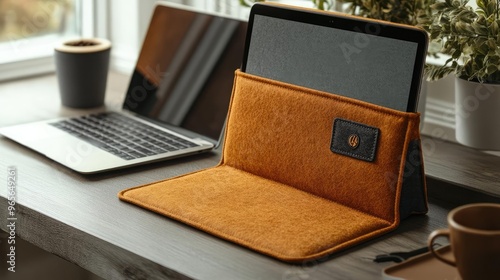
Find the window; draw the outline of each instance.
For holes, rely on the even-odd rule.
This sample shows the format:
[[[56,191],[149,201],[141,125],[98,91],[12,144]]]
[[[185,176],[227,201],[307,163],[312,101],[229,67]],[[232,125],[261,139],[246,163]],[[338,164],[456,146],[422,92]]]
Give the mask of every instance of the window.
[[[52,71],[54,68],[52,60],[54,45],[62,38],[86,35],[91,36],[96,21],[93,13],[97,2],[103,3],[107,1],[71,0],[0,0],[0,80],[15,78]]]

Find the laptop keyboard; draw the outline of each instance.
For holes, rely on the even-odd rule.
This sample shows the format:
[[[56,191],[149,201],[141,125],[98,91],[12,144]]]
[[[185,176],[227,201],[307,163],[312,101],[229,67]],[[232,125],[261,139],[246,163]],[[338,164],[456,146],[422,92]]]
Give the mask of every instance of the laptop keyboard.
[[[125,160],[130,160],[193,147],[198,145],[189,141],[130,118],[126,116],[115,113],[102,113],[85,116],[59,121],[51,124],[53,126],[71,134],[101,149],[109,152]]]

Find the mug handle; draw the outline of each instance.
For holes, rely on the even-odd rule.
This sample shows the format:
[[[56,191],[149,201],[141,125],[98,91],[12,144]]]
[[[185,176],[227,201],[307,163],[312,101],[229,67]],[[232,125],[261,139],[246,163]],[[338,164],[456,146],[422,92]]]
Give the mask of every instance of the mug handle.
[[[448,239],[450,238],[450,234],[449,229],[440,229],[434,231],[429,235],[428,242],[428,247],[430,252],[439,260],[449,265],[457,267],[456,266],[456,262],[448,259],[439,254],[434,248],[434,243],[435,239],[441,236],[447,237]]]

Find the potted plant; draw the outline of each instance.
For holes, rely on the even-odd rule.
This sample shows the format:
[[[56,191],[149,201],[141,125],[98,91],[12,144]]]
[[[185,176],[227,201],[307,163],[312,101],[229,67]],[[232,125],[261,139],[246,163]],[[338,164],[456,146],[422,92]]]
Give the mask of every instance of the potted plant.
[[[426,12],[430,11],[430,5],[436,2],[436,0],[380,0],[376,1],[372,0],[310,0],[317,9],[322,10],[327,10],[338,9],[338,4],[347,4],[345,11],[356,15],[398,23],[413,25],[417,25],[417,18],[421,12]],[[256,2],[263,2],[266,0],[239,0],[242,5],[248,6]]]
[[[435,0],[380,0],[376,1],[372,0],[317,0],[314,2],[329,2],[330,6],[333,1],[340,3],[346,4],[346,11],[354,15],[362,16],[370,18],[388,21],[396,23],[411,25],[415,26],[418,22],[418,18],[427,13],[431,13],[431,5],[437,1]]]
[[[455,129],[457,141],[465,145],[479,149],[490,150],[500,150],[500,31],[499,0],[476,0],[477,8],[470,7],[467,0],[446,0],[432,5],[433,13],[419,17],[419,24],[429,32],[431,42],[436,42],[442,45],[440,52],[448,57],[443,65],[427,65],[426,73],[429,80],[435,80],[440,79],[449,74],[455,74],[455,105],[456,125]]]

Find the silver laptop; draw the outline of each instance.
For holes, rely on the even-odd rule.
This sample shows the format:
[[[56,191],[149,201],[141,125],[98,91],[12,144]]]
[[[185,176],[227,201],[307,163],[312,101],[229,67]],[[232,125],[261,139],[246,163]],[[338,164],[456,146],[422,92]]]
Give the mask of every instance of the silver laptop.
[[[94,173],[209,151],[217,147],[225,121],[231,93],[234,71],[240,67],[243,54],[247,22],[215,14],[209,14],[183,6],[162,3],[156,6],[135,68],[120,112],[105,112],[73,118],[57,119],[0,128],[1,134],[58,162],[80,173]]]

